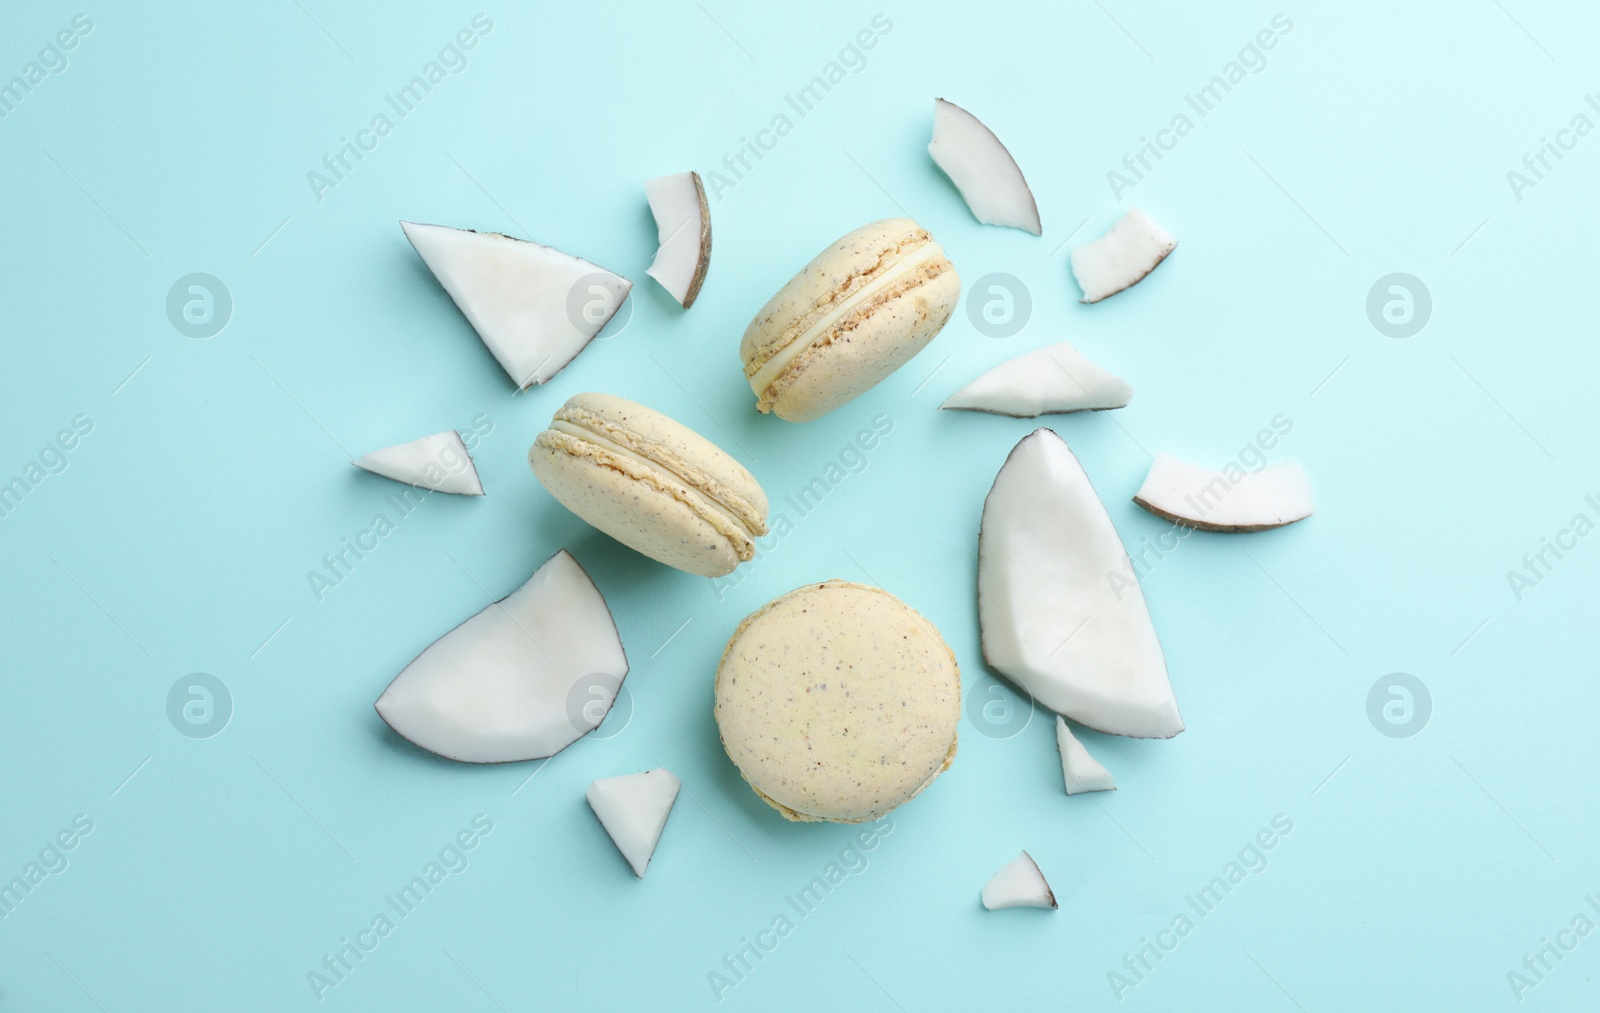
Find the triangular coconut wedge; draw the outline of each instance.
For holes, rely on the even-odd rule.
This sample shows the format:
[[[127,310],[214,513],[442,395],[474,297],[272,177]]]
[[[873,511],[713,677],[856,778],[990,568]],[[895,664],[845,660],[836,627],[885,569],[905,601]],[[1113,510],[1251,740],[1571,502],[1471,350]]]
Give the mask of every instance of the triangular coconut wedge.
[[[1134,391],[1125,381],[1088,360],[1069,343],[1063,342],[1018,356],[984,373],[950,397],[941,407],[945,409],[982,411],[1015,417],[1035,417],[1039,415],[1113,409],[1127,406]]]
[[[402,221],[401,226],[414,248],[520,390],[545,382],[561,370],[590,342],[621,306],[633,283],[585,260],[539,244],[502,235]]]
[[[638,878],[643,878],[679,791],[680,781],[664,768],[639,773],[595,780],[587,787],[586,798],[592,810]]]
[[[457,430],[448,430],[409,442],[372,451],[351,462],[354,466],[390,479],[435,491],[464,495],[484,496],[483,486],[471,457]]]
[[[1025,850],[992,875],[982,888],[980,901],[988,911],[1022,907],[1057,909],[1059,905],[1047,881],[1030,855]]]
[[[1261,531],[1290,524],[1310,516],[1315,510],[1314,495],[1307,476],[1296,462],[1284,462],[1256,472],[1246,472],[1235,464],[1223,472],[1204,468],[1163,453],[1158,455],[1134,500],[1140,507],[1177,524],[1208,531],[1236,533]]]
[[[935,101],[934,128],[928,150],[933,159],[957,187],[975,217],[982,223],[1016,228],[1037,235],[1042,233],[1037,205],[1020,169],[1007,149],[983,123],[959,106],[938,97]]]
[[[708,270],[712,245],[710,212],[702,180],[697,173],[691,171],[647,180],[645,186],[647,199],[658,230],[658,250],[647,274],[661,284],[684,309],[688,309],[698,296]]]
[[[984,504],[979,541],[978,584],[982,647],[986,662],[1048,708],[1102,733],[1168,739],[1184,728],[1168,678],[1163,654],[1132,567],[1108,514],[1075,456],[1055,432],[1041,428],[1018,443],[1001,469]]]
[[[1176,247],[1177,241],[1153,222],[1138,208],[1129,211],[1104,235],[1090,243],[1074,248],[1071,255],[1071,269],[1084,294],[1083,303],[1095,303],[1132,286],[1152,272]]]
[[[559,752],[597,726],[609,710],[629,666],[608,606],[586,572],[564,549],[546,560],[520,589],[478,613],[430,645],[397,676],[376,702],[376,711],[395,732],[423,749],[460,762],[495,763],[545,758]]]
[[[1065,720],[1058,715],[1056,727],[1057,742],[1061,760],[1066,794],[1071,795],[1087,792],[1107,791],[1116,789],[1113,777],[1105,767],[1093,758],[1082,744],[1072,733]]]

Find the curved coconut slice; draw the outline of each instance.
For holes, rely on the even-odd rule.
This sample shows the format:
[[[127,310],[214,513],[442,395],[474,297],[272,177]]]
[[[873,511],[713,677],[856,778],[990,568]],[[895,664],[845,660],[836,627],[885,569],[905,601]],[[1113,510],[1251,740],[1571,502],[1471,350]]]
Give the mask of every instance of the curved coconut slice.
[[[1057,909],[1059,906],[1051,889],[1037,865],[1025,850],[991,876],[982,889],[981,900],[984,907],[989,910],[1023,907]]]
[[[1224,471],[1207,470],[1164,453],[1158,455],[1133,501],[1141,507],[1176,524],[1209,531],[1237,533],[1261,531],[1290,524],[1310,516],[1315,510],[1313,493],[1307,476],[1296,462],[1284,462],[1257,472],[1246,472],[1235,464]]]
[[[1083,745],[1072,733],[1065,720],[1058,715],[1056,726],[1057,741],[1061,759],[1066,793],[1070,795],[1087,792],[1115,790],[1116,786],[1110,772],[1091,756]]]
[[[928,150],[934,161],[951,179],[974,215],[981,223],[1012,227],[1040,236],[1042,229],[1036,203],[1019,167],[1007,149],[981,121],[959,106],[938,97],[935,101],[934,128]]]
[[[697,173],[691,171],[647,180],[645,186],[648,202],[658,230],[658,250],[647,274],[659,282],[685,310],[694,303],[707,273],[711,252],[711,225],[709,208],[702,180]]]
[[[550,557],[517,591],[479,612],[429,646],[398,675],[376,702],[377,712],[398,734],[424,749],[449,759],[475,763],[511,762],[552,756],[595,728],[609,710],[629,666],[608,606],[584,570],[565,549]]]
[[[1018,356],[984,373],[950,397],[941,407],[945,409],[974,410],[1016,417],[1035,417],[1039,415],[1113,409],[1127,406],[1134,392],[1126,382],[1090,361],[1068,343],[1063,342]]]
[[[401,225],[409,241],[519,389],[546,382],[568,364],[610,320],[630,292],[633,283],[594,264],[552,248],[502,235],[401,221]]]
[[[448,430],[405,443],[370,452],[351,462],[354,466],[390,479],[435,491],[472,496],[484,495],[483,487],[471,456],[457,431]]]
[[[986,662],[1048,708],[1102,733],[1167,739],[1184,729],[1167,675],[1163,653],[1130,563],[1112,522],[1081,466],[1064,441],[1049,429],[1039,429],[1018,443],[1002,467],[984,504],[979,541],[978,586],[982,647]]]
[[[1104,235],[1090,243],[1074,248],[1071,255],[1071,269],[1084,294],[1083,303],[1095,303],[1134,285],[1156,268],[1176,247],[1177,241],[1136,208],[1129,211]]]
[[[595,780],[587,787],[586,798],[590,807],[638,878],[643,878],[680,788],[680,781],[664,768],[639,773]]]

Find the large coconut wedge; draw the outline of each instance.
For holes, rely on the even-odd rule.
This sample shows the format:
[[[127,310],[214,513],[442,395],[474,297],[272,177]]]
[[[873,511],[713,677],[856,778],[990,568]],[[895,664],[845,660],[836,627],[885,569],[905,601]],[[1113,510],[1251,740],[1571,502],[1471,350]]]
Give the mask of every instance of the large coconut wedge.
[[[954,183],[977,220],[982,223],[1017,228],[1039,236],[1042,231],[1037,205],[1020,169],[1007,149],[983,123],[959,106],[938,97],[935,101],[934,128],[928,150],[934,161]]]
[[[1092,757],[1084,746],[1072,733],[1065,720],[1058,715],[1056,726],[1057,742],[1061,760],[1066,794],[1071,795],[1087,792],[1116,790],[1113,777],[1105,767]]]
[[[645,186],[647,199],[658,230],[658,250],[647,274],[661,284],[685,310],[695,302],[706,276],[711,254],[711,224],[709,208],[702,180],[697,173],[691,171],[647,180]]]
[[[1315,508],[1313,491],[1304,472],[1296,462],[1284,462],[1256,472],[1246,472],[1236,464],[1221,472],[1187,463],[1166,453],[1159,454],[1133,501],[1150,512],[1175,523],[1202,530],[1233,533],[1261,531],[1290,524],[1310,516]]]
[[[1152,272],[1176,247],[1177,241],[1153,222],[1136,207],[1123,216],[1107,233],[1090,243],[1074,248],[1071,255],[1071,269],[1084,294],[1082,302],[1092,304],[1131,287]]]
[[[629,668],[609,607],[584,570],[564,549],[548,559],[517,591],[479,612],[429,646],[398,675],[375,703],[377,712],[398,734],[424,749],[450,759],[475,763],[511,762],[552,756],[592,730],[604,719]]]
[[[985,502],[979,540],[978,585],[982,647],[986,662],[1048,708],[1102,733],[1167,739],[1184,729],[1167,674],[1163,653],[1129,560],[1109,516],[1075,456],[1055,432],[1041,428],[1019,442],[1003,465]]]
[[[945,409],[973,410],[1017,417],[1035,417],[1039,415],[1113,409],[1126,406],[1132,398],[1132,389],[1125,381],[1088,360],[1069,343],[1064,342],[1018,356],[984,373],[947,399],[941,407]]]
[[[666,769],[654,769],[645,772],[595,780],[587,787],[586,798],[592,810],[638,878],[643,878],[680,789],[680,781]]]
[[[1059,905],[1047,881],[1030,855],[1024,850],[1017,857],[993,874],[983,887],[980,895],[983,906],[990,911],[1019,907],[1057,909]]]
[[[591,341],[621,306],[633,283],[585,260],[539,244],[502,235],[402,221],[401,226],[416,251],[519,389],[545,382],[561,370]]]
[[[354,466],[390,479],[435,491],[464,495],[481,496],[485,492],[471,456],[457,430],[448,430],[409,442],[372,451],[351,462]]]

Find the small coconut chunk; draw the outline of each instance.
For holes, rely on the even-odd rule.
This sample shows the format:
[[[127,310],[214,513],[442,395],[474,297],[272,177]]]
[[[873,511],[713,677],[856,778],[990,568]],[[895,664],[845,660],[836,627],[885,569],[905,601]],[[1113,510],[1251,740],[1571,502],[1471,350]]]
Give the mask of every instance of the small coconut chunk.
[[[637,877],[643,878],[680,789],[680,781],[666,769],[652,769],[644,772],[594,780],[585,792],[588,804]]]
[[[1072,733],[1066,721],[1058,715],[1056,729],[1066,793],[1072,795],[1087,792],[1115,790],[1116,786],[1110,772],[1091,756],[1083,745]]]
[[[1088,360],[1069,343],[1062,342],[1011,359],[981,375],[947,399],[941,408],[980,411],[1016,417],[1113,409],[1127,406],[1134,392],[1125,381]]]
[[[1084,294],[1083,303],[1095,303],[1132,286],[1148,275],[1176,248],[1177,241],[1153,222],[1138,208],[1129,211],[1104,235],[1090,243],[1074,248],[1071,255],[1071,269]]]
[[[546,382],[568,364],[592,340],[619,309],[631,290],[632,282],[589,262],[552,248],[502,235],[441,226],[400,222],[413,247],[519,389]]]
[[[691,171],[646,180],[645,186],[647,199],[657,226],[659,248],[647,273],[665,288],[684,309],[688,309],[697,298],[707,273],[711,251],[711,225],[709,207],[702,181],[697,173]]]
[[[1296,462],[1284,462],[1250,473],[1234,465],[1222,472],[1187,463],[1164,452],[1157,457],[1133,501],[1141,507],[1174,523],[1207,531],[1238,533],[1261,531],[1294,523],[1311,515],[1315,509],[1313,490],[1303,470]]]
[[[351,462],[354,466],[390,479],[435,491],[464,495],[479,496],[484,495],[483,487],[471,456],[457,430],[449,430],[408,442],[372,451]]]
[[[1016,228],[1037,235],[1042,233],[1037,205],[1020,169],[1007,149],[981,121],[961,107],[940,98],[936,99],[933,135],[928,150],[934,161],[955,184],[974,215],[982,223]]]
[[[429,646],[401,671],[375,703],[379,715],[395,732],[420,747],[448,759],[476,763],[512,762],[553,756],[603,721],[628,671],[627,658],[607,604],[580,564],[564,549],[548,559],[517,591],[483,609]]]
[[[1025,850],[991,876],[982,889],[981,900],[984,907],[990,911],[1019,907],[1057,909],[1059,905],[1047,881],[1030,855]]]

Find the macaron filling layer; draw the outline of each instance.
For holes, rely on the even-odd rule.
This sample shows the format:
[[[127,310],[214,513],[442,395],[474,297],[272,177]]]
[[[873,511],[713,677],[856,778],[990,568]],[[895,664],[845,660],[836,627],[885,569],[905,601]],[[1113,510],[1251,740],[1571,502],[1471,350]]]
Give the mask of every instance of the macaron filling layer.
[[[629,466],[622,469],[638,477],[646,478],[659,489],[685,504],[730,540],[741,560],[753,557],[753,538],[767,533],[767,527],[749,505],[741,502],[731,506],[700,487],[706,485],[718,488],[702,476],[687,475],[672,467],[670,461],[654,459],[624,445],[605,434],[558,417],[552,420],[548,429],[537,438],[536,444],[549,450],[568,453],[587,452],[594,456],[605,455],[621,459]]]
[[[932,265],[946,258],[941,246],[931,239],[882,269],[868,282],[830,308],[787,344],[778,350],[749,378],[752,388],[760,398],[785,371],[848,316],[873,302],[897,286],[914,278]]]

